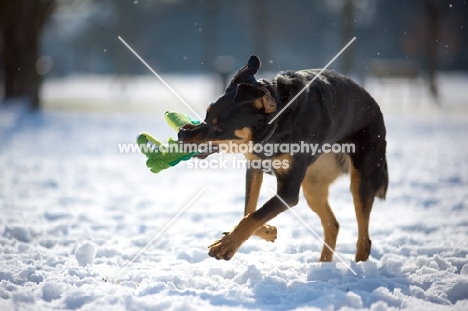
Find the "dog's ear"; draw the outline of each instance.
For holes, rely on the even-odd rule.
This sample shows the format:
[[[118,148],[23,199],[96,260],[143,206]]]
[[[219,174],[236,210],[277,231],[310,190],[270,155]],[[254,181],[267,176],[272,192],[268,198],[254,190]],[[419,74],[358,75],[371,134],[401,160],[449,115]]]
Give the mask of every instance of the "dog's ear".
[[[231,82],[230,85],[234,86],[240,83],[253,83],[256,81],[254,77],[254,76],[258,71],[261,65],[261,61],[260,60],[257,56],[253,55],[249,58],[249,59],[246,65],[241,68],[234,77]]]
[[[234,97],[234,103],[237,104],[252,103],[255,108],[259,110],[263,108],[266,113],[271,113],[276,111],[276,102],[266,88],[250,84],[242,83],[237,86],[236,93]]]
[[[249,59],[247,64],[242,68],[239,70],[245,72],[252,75],[255,75],[258,71],[260,69],[261,63],[260,59],[256,55],[252,55]]]

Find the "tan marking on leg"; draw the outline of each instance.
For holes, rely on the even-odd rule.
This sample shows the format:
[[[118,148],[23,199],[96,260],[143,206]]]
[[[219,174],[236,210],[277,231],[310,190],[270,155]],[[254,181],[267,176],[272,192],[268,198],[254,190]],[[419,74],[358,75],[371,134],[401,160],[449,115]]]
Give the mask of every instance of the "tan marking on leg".
[[[336,241],[339,229],[339,225],[328,203],[328,190],[329,184],[313,183],[309,182],[305,182],[302,184],[304,195],[310,207],[320,218],[324,234],[324,242],[333,250],[330,250],[324,243],[319,261],[332,261],[333,255],[333,251],[336,245]]]
[[[234,229],[219,240],[215,241],[209,248],[209,255],[218,259],[230,260],[234,255],[242,244],[256,231],[258,227],[262,225],[261,220],[255,220],[250,216],[253,214],[249,214],[242,219],[238,225]]]
[[[336,241],[339,229],[339,225],[328,203],[328,192],[330,184],[340,175],[343,173],[337,166],[334,154],[324,154],[315,161],[312,165],[308,167],[305,178],[302,184],[303,192],[309,206],[320,218],[324,233],[324,243],[319,261],[332,261],[333,255],[333,251],[336,245]]]
[[[247,197],[247,203],[245,207],[244,213],[244,217],[245,216],[255,211],[258,203],[258,200],[262,183],[263,179],[263,171],[261,170],[256,170],[253,174],[248,193],[246,193]]]
[[[261,158],[251,153],[248,153],[244,154],[245,158],[249,161],[256,160],[261,160]]]
[[[274,169],[275,174],[278,175],[283,175],[285,174],[292,168],[293,164],[293,156],[289,154],[282,154],[273,158],[272,157],[272,161],[277,161],[276,163],[280,166],[278,169]]]
[[[261,225],[253,234],[267,241],[275,242],[277,235],[277,227],[266,224]],[[274,170],[276,174],[284,174],[288,171],[292,164],[292,156],[288,154],[284,154],[273,158],[271,161],[278,161],[271,164],[277,163],[280,168]],[[259,160],[260,158],[252,154],[245,154],[246,158],[250,161],[255,160]],[[253,212],[256,207],[257,206],[253,207]],[[285,163],[285,165],[282,164]],[[257,198],[258,200],[258,195]]]
[[[366,202],[363,202],[360,193],[359,188],[360,190],[361,177],[360,172],[351,165],[351,185],[350,187],[353,197],[354,204],[358,227],[358,237],[356,246],[357,248],[355,259],[357,262],[362,261],[366,261],[370,255],[371,247],[371,243],[368,230],[369,224],[370,213],[372,208],[373,201],[373,197],[369,198]]]
[[[265,224],[261,226],[252,234],[259,237],[269,242],[274,242],[277,238],[277,229],[275,226],[267,225],[269,224]]]
[[[263,174],[264,174],[262,170],[255,170],[252,177],[250,188],[248,193],[246,193],[247,197],[247,202],[244,213],[245,216],[255,211],[257,207],[261,186],[263,179]],[[277,228],[268,224],[264,224],[257,229],[253,234],[267,241],[275,242],[277,236]],[[252,154],[245,154],[246,159],[250,161],[255,160],[260,158]]]

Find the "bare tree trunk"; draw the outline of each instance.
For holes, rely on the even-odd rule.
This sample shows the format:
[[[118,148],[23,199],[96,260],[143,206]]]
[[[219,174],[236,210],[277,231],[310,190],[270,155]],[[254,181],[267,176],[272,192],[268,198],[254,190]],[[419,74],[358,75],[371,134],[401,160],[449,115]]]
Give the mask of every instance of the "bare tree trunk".
[[[4,70],[4,82],[5,98],[7,99],[21,96],[20,87],[20,61],[18,56],[20,55],[20,46],[17,34],[17,17],[16,19],[17,12],[21,12],[22,0],[17,1],[5,2],[0,2],[0,20],[1,34],[3,37],[3,48],[2,59]]]
[[[354,4],[353,0],[346,0],[343,5],[342,10],[342,18],[341,41],[341,47],[345,46],[349,42],[353,36],[354,30]],[[351,45],[341,57],[341,70],[343,74],[348,75],[350,74],[353,66],[353,61],[354,55],[353,50],[353,45]]]
[[[440,9],[440,5],[435,1],[428,0],[424,2],[428,18],[428,32],[426,37],[427,61],[427,67],[429,82],[430,90],[432,95],[436,98],[438,97],[438,90],[436,72],[438,65],[438,59],[437,55],[438,51],[438,45],[440,22],[441,14]]]
[[[41,82],[41,78],[36,70],[36,63],[39,56],[40,38],[44,24],[54,9],[55,0],[14,0],[0,3],[0,12],[3,41],[3,60],[5,71],[5,75],[4,79],[5,87],[5,98],[26,96],[31,109],[36,110],[40,108],[40,100],[39,91]]]
[[[253,35],[253,45],[256,56],[257,55],[264,60],[262,68],[268,68],[271,57],[269,51],[268,22],[268,18],[266,12],[266,5],[265,0],[256,0],[250,2],[252,7],[252,17],[253,27],[252,31]]]
[[[203,13],[202,36],[202,52],[201,50],[203,64],[202,69],[207,72],[213,72],[215,68],[214,67],[214,62],[217,55],[218,57],[218,30],[219,8],[219,4],[217,0],[203,0],[202,3]]]
[[[38,29],[30,28],[25,31],[25,40],[24,45],[26,48],[23,52],[23,67],[24,69],[22,77],[23,79],[24,93],[28,99],[30,109],[35,110],[40,109],[39,88],[40,89],[41,78],[37,72],[36,67],[36,63],[39,56],[39,40],[40,32]]]
[[[2,54],[2,61],[4,65],[4,95],[6,99],[11,98],[18,96],[17,84],[18,76],[18,66],[16,56],[18,52],[16,39],[14,35],[14,28],[6,26],[2,28],[4,45],[9,45],[9,47],[4,47],[4,50]]]

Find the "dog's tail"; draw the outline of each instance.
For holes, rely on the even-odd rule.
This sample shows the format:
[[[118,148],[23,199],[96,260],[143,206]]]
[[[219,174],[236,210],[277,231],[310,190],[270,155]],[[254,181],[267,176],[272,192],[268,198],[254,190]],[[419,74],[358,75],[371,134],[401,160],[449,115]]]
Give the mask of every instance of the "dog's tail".
[[[374,196],[383,200],[387,197],[386,196],[389,180],[387,162],[386,158],[384,161],[384,165],[382,166],[378,180],[377,190]]]

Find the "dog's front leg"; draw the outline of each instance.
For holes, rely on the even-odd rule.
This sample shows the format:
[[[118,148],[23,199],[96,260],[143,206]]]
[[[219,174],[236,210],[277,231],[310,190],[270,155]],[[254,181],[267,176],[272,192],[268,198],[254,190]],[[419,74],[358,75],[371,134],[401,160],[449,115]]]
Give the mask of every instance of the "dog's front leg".
[[[251,168],[247,168],[246,175],[246,185],[245,202],[244,217],[251,213],[255,211],[257,206],[264,173],[262,169],[253,168],[249,167]],[[277,237],[277,228],[268,224],[264,224],[257,229],[253,234],[267,241],[274,242]]]
[[[277,174],[277,195],[273,197],[268,201],[259,209],[246,215],[232,231],[228,233],[222,238],[213,243],[209,248],[209,255],[214,258],[228,260],[232,258],[242,244],[244,242],[262,226],[267,222],[272,219],[285,210],[290,206],[291,207],[297,204],[298,200],[300,187],[307,167],[306,161],[300,161],[288,170],[284,170],[279,174]],[[288,205],[287,207],[284,203]]]
[[[245,203],[244,216],[245,216],[255,211],[257,206],[258,200],[263,179],[263,174],[264,174],[262,169],[248,167],[246,173],[246,182]]]

